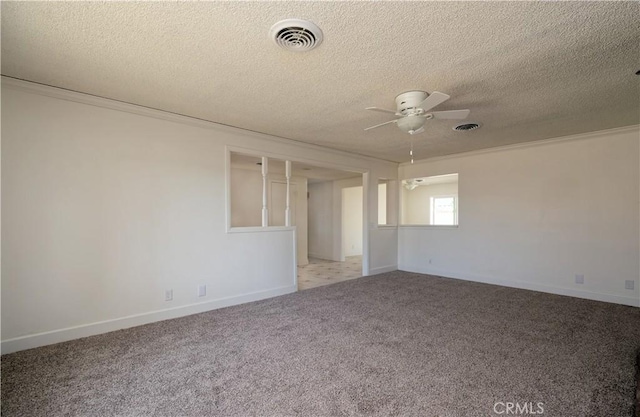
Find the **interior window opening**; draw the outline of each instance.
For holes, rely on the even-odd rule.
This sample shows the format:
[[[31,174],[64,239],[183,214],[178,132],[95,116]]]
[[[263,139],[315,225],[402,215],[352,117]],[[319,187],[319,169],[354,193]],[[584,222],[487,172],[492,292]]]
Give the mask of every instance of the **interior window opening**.
[[[401,224],[407,225],[454,226],[458,225],[458,173],[434,176],[414,178],[402,180],[401,203]]]

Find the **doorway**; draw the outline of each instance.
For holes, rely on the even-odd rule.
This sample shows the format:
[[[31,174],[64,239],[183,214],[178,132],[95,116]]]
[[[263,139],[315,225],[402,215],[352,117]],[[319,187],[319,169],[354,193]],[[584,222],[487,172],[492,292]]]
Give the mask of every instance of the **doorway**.
[[[309,264],[298,269],[298,289],[302,290],[352,279],[362,277],[363,273],[362,257],[363,253],[363,198],[362,175],[354,176],[352,172],[350,177],[331,181],[309,181],[309,198],[308,202],[309,216]]]
[[[298,289],[305,289],[350,279],[361,277],[364,271],[363,250],[365,241],[363,222],[363,173],[315,166],[305,163],[230,151],[229,156],[229,228],[254,228],[281,227],[287,224],[287,204],[289,208],[290,225],[295,227],[295,240]],[[287,202],[287,191],[289,187],[289,198]],[[267,168],[262,169],[265,162]]]

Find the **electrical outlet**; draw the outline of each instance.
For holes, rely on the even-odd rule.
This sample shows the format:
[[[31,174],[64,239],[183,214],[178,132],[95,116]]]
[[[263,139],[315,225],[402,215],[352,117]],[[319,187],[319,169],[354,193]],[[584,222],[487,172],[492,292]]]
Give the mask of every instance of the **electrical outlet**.
[[[634,289],[634,284],[636,283],[632,280],[626,280],[625,283],[625,289],[632,290]]]
[[[432,260],[433,259],[429,258],[428,263],[431,264],[432,264]]]
[[[171,289],[165,291],[165,301],[172,301],[173,299],[173,290]]]
[[[575,277],[575,283],[578,284],[584,284],[584,275],[582,274],[576,274]]]
[[[202,297],[206,296],[206,285],[199,285],[198,288],[198,297]]]

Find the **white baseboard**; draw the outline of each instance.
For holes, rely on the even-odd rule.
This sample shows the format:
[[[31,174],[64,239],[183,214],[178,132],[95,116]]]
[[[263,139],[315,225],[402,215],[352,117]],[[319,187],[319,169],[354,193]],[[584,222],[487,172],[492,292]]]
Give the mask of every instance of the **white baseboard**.
[[[213,300],[145,313],[109,320],[24,336],[2,341],[0,349],[2,354],[48,345],[137,326],[199,313],[221,308],[269,298],[298,291],[296,285],[283,287]]]
[[[325,260],[336,261],[332,256],[324,254],[312,253],[308,253],[308,258],[322,259]]]
[[[373,268],[372,267],[369,271],[369,275],[374,275],[398,270],[398,265],[393,264],[395,265],[389,265],[381,267]]]
[[[640,298],[629,296],[625,296],[603,293],[598,293],[589,291],[570,288],[566,288],[545,284],[502,279],[472,274],[441,270],[434,268],[402,264],[397,268],[402,271],[419,273],[469,281],[498,285],[508,287],[530,290],[561,295],[625,305],[636,307],[640,307]]]

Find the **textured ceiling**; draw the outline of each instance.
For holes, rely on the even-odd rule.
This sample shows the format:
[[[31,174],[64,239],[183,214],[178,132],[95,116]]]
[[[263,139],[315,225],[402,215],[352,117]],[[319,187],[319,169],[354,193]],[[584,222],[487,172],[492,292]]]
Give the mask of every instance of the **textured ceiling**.
[[[391,124],[365,133],[364,128],[390,119],[387,115],[363,110],[370,106],[394,108],[394,96],[408,90],[442,91],[453,97],[435,110],[471,108],[470,121],[482,122],[483,128],[470,132],[452,132],[455,121],[427,121],[426,132],[413,137],[417,159],[640,123],[640,50],[640,2],[114,2],[2,2],[2,74],[14,77],[173,112],[287,138],[395,161],[407,161],[410,136]],[[309,53],[292,53],[280,49],[266,36],[274,22],[291,17],[310,19],[322,28],[325,42]]]

